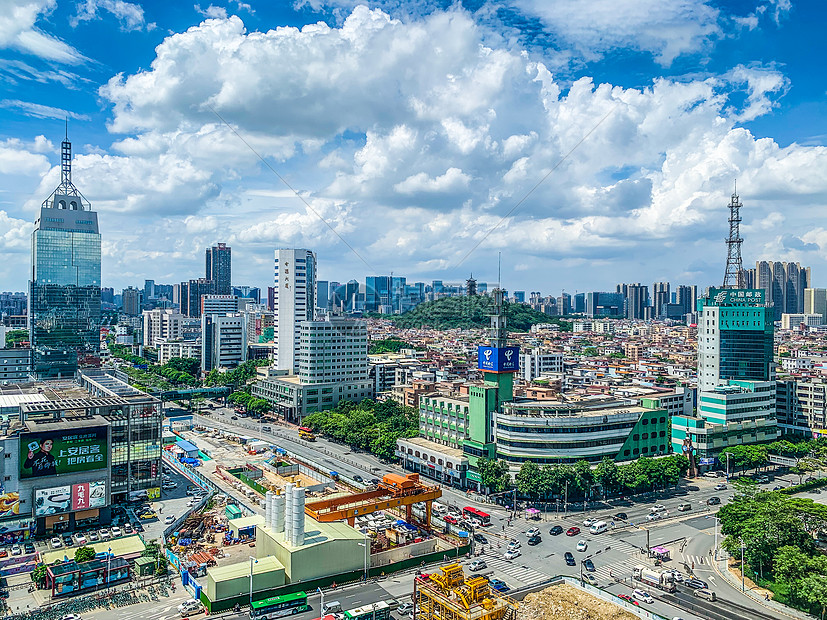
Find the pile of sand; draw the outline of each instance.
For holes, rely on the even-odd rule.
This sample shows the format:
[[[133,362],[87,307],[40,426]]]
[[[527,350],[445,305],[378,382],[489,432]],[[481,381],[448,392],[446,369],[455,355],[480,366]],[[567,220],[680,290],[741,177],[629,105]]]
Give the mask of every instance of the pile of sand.
[[[519,616],[521,620],[638,620],[636,616],[613,604],[604,601],[567,584],[562,583],[528,595],[520,606]]]

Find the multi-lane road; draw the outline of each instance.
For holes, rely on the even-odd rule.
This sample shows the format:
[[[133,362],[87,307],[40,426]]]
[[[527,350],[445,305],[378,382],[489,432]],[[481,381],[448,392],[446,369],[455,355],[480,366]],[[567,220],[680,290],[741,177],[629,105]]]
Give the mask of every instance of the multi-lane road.
[[[712,551],[716,544],[716,505],[708,506],[706,500],[715,495],[724,503],[732,497],[732,489],[716,490],[715,485],[725,482],[722,478],[703,478],[682,483],[671,491],[604,503],[570,504],[565,511],[544,513],[540,520],[528,520],[519,515],[512,519],[505,508],[484,502],[485,498],[443,486],[442,503],[459,506],[476,504],[492,515],[492,524],[483,530],[489,541],[481,556],[489,566],[482,573],[505,580],[512,588],[527,587],[557,575],[580,576],[580,560],[590,557],[595,566],[595,575],[601,587],[616,594],[630,594],[637,583],[631,580],[633,566],[647,562],[646,547],[669,544],[676,552],[665,566],[694,574],[709,583],[720,599],[713,604],[694,596],[691,589],[681,587],[674,595],[647,588],[656,600],[652,605],[641,604],[666,617],[707,618],[714,620],[775,617],[761,605],[732,586],[715,571],[710,562]],[[357,475],[366,479],[401,470],[365,453],[355,453],[348,447],[320,438],[313,443],[300,440],[293,428],[271,424],[261,424],[248,418],[232,420],[233,410],[217,408],[208,416],[196,416],[196,424],[259,436],[324,469],[334,470],[351,479]],[[396,575],[389,582],[393,587],[384,589],[384,582],[371,589],[362,586],[354,590],[352,601],[357,605],[409,594],[412,588],[412,576]],[[615,526],[604,534],[590,535],[583,522],[588,516],[614,522]],[[583,532],[574,537],[549,535],[550,527],[560,524],[565,530],[572,526],[579,526]],[[528,546],[525,532],[531,526],[540,526],[543,541],[538,546]],[[520,540],[522,555],[509,561],[503,557],[510,540]],[[649,522],[646,518],[655,503],[666,506],[663,519]],[[579,562],[575,567],[566,566],[563,555],[569,550]],[[588,545],[586,552],[576,552],[576,543],[583,539]],[[692,506],[688,512],[678,512],[678,505],[687,503]],[[612,519],[619,512],[627,513],[627,520]],[[271,426],[271,432],[263,432],[261,426]],[[623,583],[616,582],[615,578],[626,579]]]

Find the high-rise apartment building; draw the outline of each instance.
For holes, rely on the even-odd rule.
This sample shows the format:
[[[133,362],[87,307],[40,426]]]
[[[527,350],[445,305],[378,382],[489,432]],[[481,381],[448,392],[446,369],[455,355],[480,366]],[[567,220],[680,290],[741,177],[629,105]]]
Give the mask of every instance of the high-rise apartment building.
[[[218,295],[232,295],[231,258],[231,248],[224,243],[218,243],[217,245],[206,249],[206,268],[205,279],[213,281],[213,289],[212,293]]]
[[[624,295],[626,300],[625,311],[626,318],[631,319],[645,319],[645,309],[647,305],[648,295],[648,287],[639,283],[627,284],[618,285],[617,292]]]
[[[391,281],[391,276],[366,276],[365,297],[365,310],[369,312],[380,312],[391,313],[392,302]],[[386,309],[382,310],[383,305]]]
[[[143,312],[143,345],[147,347],[155,347],[159,339],[167,341],[179,340],[182,336],[182,326],[184,319],[183,315],[170,309],[154,309],[152,310]]]
[[[275,251],[274,276],[274,290],[273,309],[275,313],[274,336],[274,343],[276,350],[276,368],[294,373],[300,334],[300,325],[302,321],[310,321],[314,319],[316,283],[316,254],[306,249],[279,249]]]
[[[132,287],[128,287],[127,289],[123,289],[122,296],[123,313],[130,316],[136,316],[140,315],[143,301],[143,290]]]
[[[684,315],[695,312],[697,304],[697,286],[681,285],[677,287],[676,294],[675,303],[681,307],[682,313]]]
[[[623,293],[611,292],[590,292],[585,294],[585,312],[588,317],[611,316],[616,316],[620,317],[624,316],[625,300]]]
[[[238,312],[239,308],[239,299],[234,295],[216,295],[211,294],[207,295],[203,295],[201,299],[201,315],[210,314],[223,313],[225,314]]]
[[[101,294],[101,237],[99,233],[97,214],[91,210],[91,205],[71,182],[71,144],[67,137],[61,144],[61,183],[42,204],[32,235],[32,270],[30,283],[28,320],[33,354],[33,373],[38,378],[68,377],[74,375],[79,363],[89,358],[100,358]]]
[[[801,267],[800,263],[791,263],[776,261],[757,261],[755,270],[749,270],[753,273],[752,280],[756,283],[756,287],[765,290],[765,297],[774,309],[774,320],[781,320],[781,315],[785,313],[796,314],[804,313],[804,291],[810,286],[811,278],[811,271],[809,267]]]
[[[652,289],[652,297],[653,317],[658,318],[665,315],[665,306],[671,302],[670,293],[670,282],[654,282]]]
[[[827,289],[821,288],[806,288],[804,291],[804,303],[803,314],[820,314],[825,323],[827,323]]]

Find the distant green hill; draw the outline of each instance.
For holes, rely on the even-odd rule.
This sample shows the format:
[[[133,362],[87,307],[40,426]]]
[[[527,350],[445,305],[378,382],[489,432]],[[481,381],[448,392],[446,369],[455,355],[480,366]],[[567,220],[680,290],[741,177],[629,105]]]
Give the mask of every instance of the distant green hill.
[[[487,296],[474,296],[470,297],[450,297],[420,304],[412,310],[401,315],[374,315],[391,320],[397,327],[404,328],[430,327],[436,329],[467,328],[485,328],[490,326],[491,298]],[[542,323],[554,323],[559,325],[562,331],[571,331],[571,323],[556,317],[550,317],[524,304],[514,303],[504,303],[507,322],[507,328],[511,331],[528,331],[533,324]]]

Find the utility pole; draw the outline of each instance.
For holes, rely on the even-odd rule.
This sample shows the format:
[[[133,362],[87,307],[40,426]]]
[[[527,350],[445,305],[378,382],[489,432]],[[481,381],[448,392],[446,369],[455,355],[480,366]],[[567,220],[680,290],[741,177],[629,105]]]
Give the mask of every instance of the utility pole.
[[[742,538],[740,536],[739,539],[741,550],[741,565],[740,567],[742,575],[742,592],[745,592],[745,582],[744,559],[744,553],[745,549]]]

